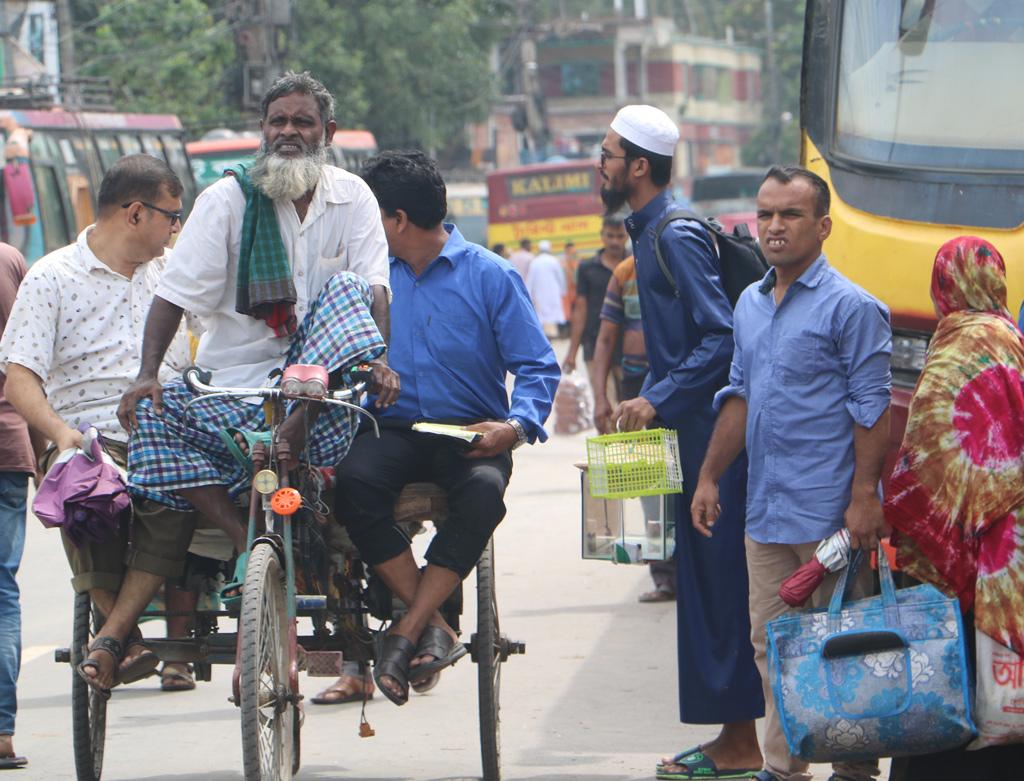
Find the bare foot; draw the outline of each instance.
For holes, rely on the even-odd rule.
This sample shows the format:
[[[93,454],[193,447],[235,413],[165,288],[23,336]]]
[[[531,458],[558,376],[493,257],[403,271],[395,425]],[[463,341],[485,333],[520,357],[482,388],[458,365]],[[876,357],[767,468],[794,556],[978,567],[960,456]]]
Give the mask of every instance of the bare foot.
[[[10,758],[16,756],[13,747],[13,735],[0,735],[0,758]]]

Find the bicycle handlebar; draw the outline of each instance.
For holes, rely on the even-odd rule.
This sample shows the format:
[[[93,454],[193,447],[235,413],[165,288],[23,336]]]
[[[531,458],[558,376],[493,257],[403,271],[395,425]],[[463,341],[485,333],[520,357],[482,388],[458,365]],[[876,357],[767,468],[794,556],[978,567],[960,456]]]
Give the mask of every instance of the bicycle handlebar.
[[[367,382],[363,380],[355,383],[352,387],[333,391],[328,390],[324,397],[285,394],[280,386],[274,387],[245,388],[239,387],[223,387],[211,385],[212,373],[194,366],[184,370],[182,377],[185,384],[197,397],[186,404],[186,411],[192,404],[202,400],[217,397],[247,398],[256,397],[268,400],[287,400],[310,401],[345,407],[366,416],[371,420],[375,434],[379,439],[379,429],[375,418],[371,413],[352,401],[358,398],[366,389]],[[353,371],[353,375],[362,376],[362,370]]]

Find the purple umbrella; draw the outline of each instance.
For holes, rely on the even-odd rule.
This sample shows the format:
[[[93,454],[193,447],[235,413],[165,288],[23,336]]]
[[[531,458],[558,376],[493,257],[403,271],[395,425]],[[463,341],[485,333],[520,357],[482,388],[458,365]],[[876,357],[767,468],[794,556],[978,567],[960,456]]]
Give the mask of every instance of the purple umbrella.
[[[102,440],[96,428],[90,427],[85,430],[81,448],[62,452],[47,474],[34,499],[33,511],[46,528],[62,527],[74,545],[79,548],[86,541],[103,542],[111,539],[117,535],[121,521],[130,510],[131,502],[124,479],[114,461],[102,450]]]

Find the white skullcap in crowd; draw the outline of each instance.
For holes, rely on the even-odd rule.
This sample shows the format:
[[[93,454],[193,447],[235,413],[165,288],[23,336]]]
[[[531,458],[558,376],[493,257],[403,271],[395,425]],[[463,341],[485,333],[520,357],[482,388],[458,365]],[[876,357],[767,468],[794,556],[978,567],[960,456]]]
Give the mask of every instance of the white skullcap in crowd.
[[[679,129],[666,113],[655,107],[648,105],[628,105],[619,110],[609,127],[623,138],[635,144],[644,150],[652,153],[672,157],[679,139]]]
[[[538,243],[538,247],[539,251],[544,252],[549,252],[551,249],[551,242],[545,238]]]

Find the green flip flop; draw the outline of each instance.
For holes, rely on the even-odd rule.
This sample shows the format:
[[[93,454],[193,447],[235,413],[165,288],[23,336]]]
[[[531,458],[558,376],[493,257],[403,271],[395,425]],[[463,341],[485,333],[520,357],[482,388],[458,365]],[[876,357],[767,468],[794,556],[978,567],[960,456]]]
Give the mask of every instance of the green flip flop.
[[[248,550],[237,555],[234,573],[231,581],[225,584],[221,590],[220,595],[220,599],[225,608],[229,609],[238,606],[241,601],[248,558]]]
[[[664,781],[692,781],[696,779],[752,779],[762,768],[728,769],[718,768],[715,762],[699,749],[687,755],[677,755],[671,764],[683,765],[686,769],[681,772],[671,772],[666,770],[667,765],[659,765],[655,777]]]
[[[264,443],[269,450],[272,440],[271,433],[243,429],[232,427],[227,427],[217,432],[232,456],[244,467],[251,471],[253,467],[251,457],[255,444]],[[248,453],[243,452],[235,439],[236,435],[241,435],[245,441],[248,449]]]
[[[671,760],[667,763],[658,762],[657,767],[658,772],[667,764],[679,764],[692,755],[702,753],[702,748],[699,744],[688,749],[682,751],[673,756]]]

